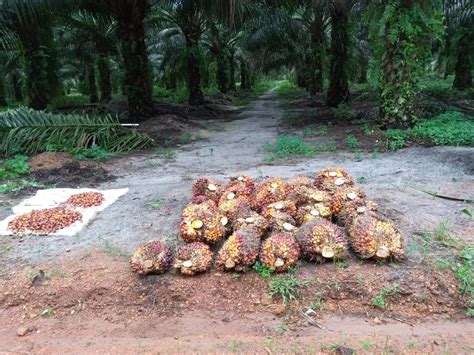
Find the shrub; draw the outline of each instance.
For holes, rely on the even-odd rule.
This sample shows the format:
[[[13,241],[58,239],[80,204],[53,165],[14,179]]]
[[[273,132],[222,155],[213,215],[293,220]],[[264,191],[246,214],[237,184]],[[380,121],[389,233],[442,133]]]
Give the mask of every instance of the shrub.
[[[305,90],[296,86],[295,84],[286,80],[282,82],[281,82],[277,88],[276,91],[279,97],[284,99],[288,99],[289,100],[298,98],[307,94]]]
[[[264,150],[271,152],[273,157],[276,158],[288,159],[293,157],[312,156],[316,155],[316,148],[305,143],[301,137],[293,136],[278,136],[275,144],[267,144],[264,146]]]
[[[345,103],[342,103],[338,105],[338,106],[335,110],[335,118],[339,120],[351,120],[355,118],[356,118],[356,114],[352,111],[351,110]]]

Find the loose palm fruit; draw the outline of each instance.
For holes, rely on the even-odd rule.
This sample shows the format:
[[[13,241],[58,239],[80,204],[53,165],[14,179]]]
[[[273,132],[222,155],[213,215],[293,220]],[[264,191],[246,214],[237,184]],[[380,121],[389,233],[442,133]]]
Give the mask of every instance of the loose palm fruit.
[[[140,247],[134,251],[130,259],[131,270],[139,274],[158,273],[163,273],[167,271],[171,265],[172,259],[172,254],[170,248],[165,242],[157,241],[151,241]]]
[[[253,179],[245,175],[239,175],[239,176],[231,178],[230,182],[229,182],[225,188],[225,193],[233,193],[238,197],[242,196],[246,197],[250,200],[253,196],[255,185]]]
[[[361,258],[368,259],[368,258],[385,259],[391,257],[397,260],[403,259],[404,255],[403,244],[402,237],[400,233],[391,222],[366,214],[354,218],[352,225],[349,228],[349,239],[354,250]]]
[[[82,214],[76,211],[62,207],[54,207],[56,208],[51,208],[39,210],[33,210],[22,215],[18,216],[8,223],[8,228],[15,233],[25,233],[29,232],[46,234],[50,233],[54,233],[59,230],[67,227],[71,225],[82,218]]]
[[[325,218],[329,220],[332,216],[330,207],[322,203],[317,203],[319,204],[301,206],[298,210],[296,218],[296,222],[301,225],[314,219],[321,217]]]
[[[286,188],[283,180],[276,178],[270,178],[272,179],[267,179],[260,183],[255,189],[254,205],[253,207],[258,213],[263,208],[268,205],[275,202],[285,200],[286,194]]]
[[[264,241],[259,255],[259,259],[263,266],[279,272],[283,272],[289,269],[299,259],[300,253],[299,245],[293,237],[283,234],[272,234],[272,235]]]
[[[342,230],[337,226],[325,219],[321,218],[316,218],[308,222],[299,228],[296,238],[301,248],[303,255],[307,258],[311,260],[338,259],[345,259],[347,252],[347,240]]]
[[[338,216],[338,225],[343,226],[349,228],[353,222],[354,218],[359,216],[368,214],[374,216],[375,216],[378,209],[378,204],[370,200],[364,199],[356,199],[345,204]]]
[[[351,177],[346,171],[340,168],[327,168],[321,170],[318,174],[315,179],[315,184],[317,188],[330,192],[332,194],[348,187],[354,185],[353,179]]]
[[[257,213],[253,211],[249,211],[248,213],[241,213],[237,215],[238,217],[234,224],[234,230],[247,229],[252,229],[256,235],[263,239],[270,226],[267,220]]]
[[[213,244],[221,240],[226,235],[226,227],[228,223],[228,218],[218,213],[212,212],[204,208],[200,208],[203,204],[200,205],[190,204],[183,210],[182,219],[180,227],[180,234],[184,241],[189,243],[198,241]]]
[[[259,252],[260,240],[259,236],[255,234],[252,229],[242,229],[234,232],[225,242],[219,251],[216,262],[217,266],[225,270],[245,271],[247,267],[252,265],[255,261]]]
[[[209,246],[203,243],[198,242],[194,242],[183,246],[178,250],[175,260],[174,266],[181,274],[191,276],[197,273],[204,272],[210,269],[212,263],[213,255],[211,251]]]
[[[282,218],[282,216],[286,215],[291,217],[295,217],[297,211],[295,203],[292,201],[278,201],[268,205],[264,207],[261,213],[264,218],[271,220],[275,218]]]
[[[199,178],[193,185],[192,190],[193,196],[197,196],[202,195],[206,196],[217,204],[224,190],[222,186],[216,180],[205,178]]]
[[[336,194],[332,195],[331,205],[332,215],[337,216],[346,203],[359,199],[364,198],[366,193],[361,189],[356,187],[349,187],[334,193]]]
[[[103,194],[98,192],[85,192],[83,193],[75,194],[71,196],[66,200],[65,204],[68,205],[74,205],[72,206],[87,208],[101,205],[105,199]]]

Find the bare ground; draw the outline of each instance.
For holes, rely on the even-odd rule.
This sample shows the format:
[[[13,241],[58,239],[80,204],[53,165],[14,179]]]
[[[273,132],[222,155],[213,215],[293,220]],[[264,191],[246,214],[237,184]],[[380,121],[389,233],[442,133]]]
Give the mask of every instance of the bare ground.
[[[48,237],[3,238],[0,242],[1,271],[0,314],[0,351],[13,352],[72,353],[95,352],[107,353],[166,352],[331,352],[339,346],[374,353],[391,352],[432,352],[473,353],[473,322],[463,316],[466,303],[457,293],[458,282],[449,270],[440,270],[435,263],[438,258],[451,258],[454,251],[435,240],[429,246],[429,257],[417,246],[424,242],[420,236],[426,231],[433,231],[443,223],[448,226],[450,235],[464,238],[466,243],[474,243],[474,225],[460,210],[470,206],[464,202],[439,199],[419,190],[433,190],[449,196],[473,200],[474,149],[449,147],[413,148],[382,154],[375,158],[346,151],[319,154],[316,158],[265,165],[262,145],[273,141],[279,130],[279,120],[283,113],[273,93],[268,93],[233,121],[208,120],[199,134],[203,139],[176,150],[176,156],[146,152],[123,158],[111,159],[105,168],[118,179],[101,184],[100,188],[130,187],[130,192],[115,204],[100,214],[93,223],[75,237]],[[151,239],[176,237],[181,209],[188,202],[192,180],[204,175],[223,181],[229,176],[244,173],[259,179],[269,176],[313,175],[325,166],[342,166],[360,183],[370,198],[380,203],[387,215],[396,221],[406,236],[406,246],[410,251],[408,261],[398,265],[361,264],[354,259],[349,260],[347,269],[333,264],[302,264],[296,276],[309,282],[309,286],[302,289],[302,299],[289,305],[267,298],[267,283],[253,272],[237,278],[214,271],[196,278],[187,279],[169,274],[140,279],[128,271],[126,257],[136,246]],[[400,284],[400,292],[388,299],[389,305],[385,311],[374,308],[371,301],[384,285]],[[324,291],[324,309],[317,312],[313,326],[299,309],[313,303],[317,291]],[[0,217],[5,217],[19,198],[3,199]],[[34,287],[31,280],[43,269],[47,277]],[[16,332],[21,326],[30,327],[25,337],[17,337]],[[163,207],[154,210],[148,203],[159,198]]]

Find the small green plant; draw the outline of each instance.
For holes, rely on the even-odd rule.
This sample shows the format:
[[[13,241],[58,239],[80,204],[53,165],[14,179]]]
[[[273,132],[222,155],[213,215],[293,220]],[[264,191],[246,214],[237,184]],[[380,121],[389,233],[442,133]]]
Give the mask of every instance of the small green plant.
[[[311,128],[305,128],[303,131],[303,137],[313,137],[317,135],[318,134],[316,130]]]
[[[302,281],[293,275],[289,276],[285,276],[277,277],[269,281],[270,290],[269,291],[269,295],[272,297],[276,295],[280,296],[285,304],[289,301],[293,301],[301,296],[301,287],[304,287],[308,285],[308,281]]]
[[[372,305],[379,308],[384,309],[388,308],[388,304],[386,298],[386,297],[391,296],[392,296],[398,293],[399,288],[399,284],[396,283],[390,286],[384,286],[382,290],[372,299]]]
[[[319,134],[323,135],[328,133],[328,129],[329,129],[328,125],[321,125],[319,128]]]
[[[74,156],[76,159],[83,160],[105,160],[110,158],[115,155],[114,154],[99,146],[95,145],[91,146],[93,147],[88,148],[84,148],[77,150],[74,152]]]
[[[302,96],[307,95],[307,93],[305,90],[298,87],[293,83],[286,80],[281,82],[280,82],[276,90],[277,93],[280,98],[288,100],[295,99]]]
[[[275,144],[268,144],[264,145],[263,149],[271,153],[274,158],[287,159],[294,157],[313,156],[316,154],[316,148],[305,143],[301,137],[293,136],[278,136]]]
[[[370,341],[368,340],[363,340],[362,343],[362,347],[365,351],[369,351],[370,347]]]
[[[274,271],[264,266],[257,261],[254,265],[253,268],[263,279],[268,279],[271,275],[273,272]]]
[[[358,139],[354,135],[350,134],[348,134],[345,139],[345,143],[349,148],[354,149],[358,148],[360,145],[360,143]]]
[[[155,209],[158,209],[162,207],[164,203],[164,199],[160,198],[157,198],[149,203],[149,206]]]
[[[241,275],[238,273],[235,272],[231,274],[233,275],[231,276],[233,280],[237,280],[240,279]]]
[[[281,120],[283,125],[293,127],[301,127],[311,123],[307,117],[303,115],[291,113],[285,113],[282,118]]]
[[[380,152],[377,148],[373,150],[371,155],[373,159],[377,159],[380,155]]]
[[[176,153],[172,148],[166,147],[158,147],[155,151],[156,156],[167,161],[174,161],[176,157]]]
[[[363,127],[362,128],[363,133],[367,136],[371,136],[374,132],[374,128],[370,126],[369,125],[368,123],[364,123]]]
[[[186,132],[182,134],[179,139],[179,144],[184,145],[188,144],[192,142],[192,134],[190,132]]]
[[[14,179],[16,179],[22,175],[29,173],[30,171],[28,163],[28,157],[21,155],[17,155],[12,159],[8,159],[2,162],[0,160],[0,181]]]
[[[271,351],[273,347],[273,338],[269,336],[270,337],[266,337],[263,341],[264,345],[270,349]]]
[[[314,121],[316,119],[317,115],[317,109],[315,108],[310,108],[307,113],[308,118],[312,121]]]
[[[338,260],[336,261],[335,262],[336,266],[341,269],[345,269],[349,267],[349,265],[346,261],[342,260]]]
[[[284,324],[279,324],[278,327],[278,332],[281,334],[285,333],[288,329],[286,325]]]
[[[232,339],[231,345],[230,347],[232,352],[237,352],[238,349],[241,343],[240,341],[234,339],[233,341]]]
[[[311,308],[311,309],[320,311],[324,310],[325,306],[325,303],[323,299],[324,295],[324,291],[318,291],[316,292],[315,293],[315,301],[308,306]]]
[[[54,311],[54,307],[50,306],[46,307],[42,312],[41,315],[42,317],[46,317],[50,316],[53,312]]]
[[[359,286],[363,286],[364,284],[364,280],[362,274],[359,273],[357,277],[357,281]]]
[[[0,193],[8,193],[12,192],[15,193],[30,187],[41,188],[49,187],[33,179],[21,179],[19,180],[10,181],[4,184],[0,184]]]
[[[349,121],[352,120],[357,117],[355,113],[352,111],[350,109],[345,103],[342,103],[338,105],[338,106],[335,110],[335,118],[338,120],[345,120]]]
[[[315,148],[317,152],[333,152],[337,151],[337,149],[336,142],[332,139],[331,139],[326,142],[327,143],[317,145]]]

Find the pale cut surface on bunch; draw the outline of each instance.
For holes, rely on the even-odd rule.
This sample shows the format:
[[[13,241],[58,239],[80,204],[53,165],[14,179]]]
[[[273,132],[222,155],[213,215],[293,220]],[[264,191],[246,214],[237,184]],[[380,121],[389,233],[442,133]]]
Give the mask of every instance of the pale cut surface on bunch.
[[[315,186],[319,189],[326,191],[333,194],[342,190],[350,186],[354,186],[354,182],[352,178],[344,169],[335,167],[333,168],[326,168],[321,170],[318,174],[315,179]]]
[[[249,212],[239,214],[234,224],[234,230],[248,229],[253,230],[253,232],[261,238],[265,237],[267,232],[270,227],[268,220],[264,218],[256,212],[252,211],[247,211]]]
[[[258,212],[259,212],[266,206],[272,203],[279,201],[285,200],[286,196],[286,186],[283,180],[278,178],[273,178],[269,179],[266,179],[256,186],[255,191],[253,204],[253,208]]]
[[[198,205],[194,204],[189,204],[183,211],[180,227],[180,234],[184,241],[188,242],[205,242],[210,244],[214,244],[221,240],[225,235],[228,222],[228,218],[221,214],[209,210],[206,204],[202,204]]]
[[[217,204],[220,198],[224,191],[222,185],[217,181],[213,179],[205,178],[200,178],[192,185],[192,192],[193,196],[197,196],[202,195],[206,196]]]
[[[352,225],[354,218],[359,216],[366,215],[377,216],[378,207],[377,203],[371,200],[365,199],[359,199],[346,203],[340,212],[337,221],[340,226],[346,227],[346,231]]]
[[[347,203],[364,198],[366,193],[360,188],[354,186],[350,186],[334,193],[331,197],[331,210],[334,217],[337,217],[340,212],[344,207]]]

